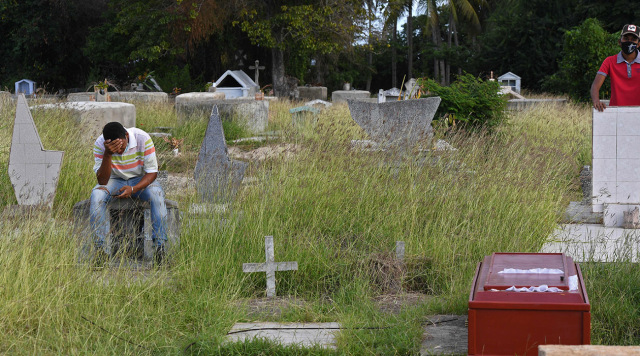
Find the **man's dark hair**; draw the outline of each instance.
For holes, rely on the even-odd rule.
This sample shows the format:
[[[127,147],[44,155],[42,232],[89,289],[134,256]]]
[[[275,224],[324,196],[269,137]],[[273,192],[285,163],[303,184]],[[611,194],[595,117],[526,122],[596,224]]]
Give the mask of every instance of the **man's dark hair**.
[[[103,131],[103,136],[105,140],[113,140],[126,137],[127,132],[121,123],[117,122],[109,122],[104,126]]]

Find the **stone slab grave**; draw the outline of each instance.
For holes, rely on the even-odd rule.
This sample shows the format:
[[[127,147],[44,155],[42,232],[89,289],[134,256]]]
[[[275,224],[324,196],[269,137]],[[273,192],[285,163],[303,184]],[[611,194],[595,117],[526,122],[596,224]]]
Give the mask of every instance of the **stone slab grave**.
[[[345,103],[349,100],[358,99],[368,99],[371,97],[371,93],[369,91],[359,90],[341,90],[332,92],[331,101],[335,104],[341,103]]]
[[[202,145],[199,154],[194,173],[194,177],[196,184],[196,189],[201,200],[210,203],[224,203],[230,200],[241,185],[247,165],[249,164],[239,161],[232,161],[229,157],[222,125],[222,121],[216,104],[211,110],[211,114]]]
[[[336,336],[340,329],[340,324],[335,322],[327,323],[286,323],[264,322],[257,322],[255,323],[236,323],[228,333],[226,339],[228,342],[238,342],[249,341],[255,338],[267,339],[273,342],[285,345],[296,345],[306,347],[318,346],[332,349],[336,349]]]
[[[369,136],[375,143],[391,146],[409,147],[422,140],[431,139],[433,135],[433,130],[431,126],[431,122],[437,110],[441,100],[438,96],[428,98],[378,103],[376,98],[374,101],[354,100],[348,100],[349,109],[353,119]]]
[[[112,255],[119,251],[123,252],[123,257],[133,261],[141,260],[146,263],[152,262],[155,251],[153,244],[152,233],[151,212],[149,203],[136,199],[121,199],[113,198],[107,206],[110,218],[110,231],[106,239],[106,252]],[[73,208],[73,217],[74,235],[78,238],[79,248],[79,261],[87,261],[90,257],[93,244],[93,235],[89,223],[90,199],[77,202]],[[167,214],[166,228],[167,232],[167,253],[170,254],[179,245],[180,223],[180,216],[177,202],[165,199]]]
[[[592,168],[593,172],[592,203],[593,212],[603,212],[604,226],[609,227],[621,227],[623,223],[623,212],[632,210],[640,205],[640,107],[608,107],[602,112],[593,109],[593,155]]]
[[[112,102],[134,102],[157,103],[168,103],[168,94],[163,92],[131,92],[117,91],[115,92],[108,92]],[[95,92],[81,92],[79,93],[72,93],[67,96],[67,102],[82,102],[95,101]]]
[[[273,236],[265,236],[265,247],[266,263],[243,263],[243,272],[247,273],[258,272],[265,272],[267,279],[267,288],[266,293],[267,297],[275,297],[276,293],[275,276],[275,271],[284,271],[297,270],[298,268],[297,262],[275,262],[274,251]]]
[[[468,329],[466,325],[467,319],[467,315],[434,315],[427,318],[427,322],[424,328],[423,339],[420,350],[420,355],[466,355],[468,350]]]
[[[204,115],[209,115],[213,106],[216,105],[224,120],[228,120],[236,118],[252,132],[256,134],[264,132],[267,128],[269,113],[269,100],[255,100],[253,97],[249,98],[244,98],[224,99],[224,93],[216,92],[211,93],[189,93],[178,95],[175,100],[175,107],[179,123],[193,119],[201,119]]]
[[[8,173],[19,205],[32,206],[36,205],[52,207],[54,200],[64,153],[60,151],[50,151],[44,149],[24,94],[18,95],[9,162]]]
[[[57,104],[47,104],[34,106],[34,110],[66,110],[70,111],[74,119],[78,124],[84,141],[93,143],[97,137],[101,135],[104,125],[110,122],[115,121],[120,122],[125,128],[135,127],[136,123],[136,110],[133,104],[117,102],[69,102]]]
[[[327,100],[327,87],[317,86],[299,86],[298,89],[299,95],[299,99],[304,100]]]
[[[606,262],[625,261],[638,262],[638,255],[640,252],[640,230],[636,229],[627,229],[616,227],[608,227],[598,224],[562,224],[550,235],[547,241],[543,246],[540,252],[547,253],[564,253],[573,259],[578,262],[587,262],[591,261],[600,262]]]

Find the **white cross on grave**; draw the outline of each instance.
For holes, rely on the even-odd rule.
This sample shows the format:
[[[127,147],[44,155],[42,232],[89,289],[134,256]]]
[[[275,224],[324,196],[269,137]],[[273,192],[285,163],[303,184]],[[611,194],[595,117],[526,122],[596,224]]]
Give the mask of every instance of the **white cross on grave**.
[[[266,272],[267,280],[267,297],[273,297],[276,295],[275,278],[275,272],[280,271],[297,270],[298,268],[297,262],[274,262],[274,251],[273,236],[265,236],[265,243],[266,263],[243,263],[243,272],[247,273],[256,272]]]

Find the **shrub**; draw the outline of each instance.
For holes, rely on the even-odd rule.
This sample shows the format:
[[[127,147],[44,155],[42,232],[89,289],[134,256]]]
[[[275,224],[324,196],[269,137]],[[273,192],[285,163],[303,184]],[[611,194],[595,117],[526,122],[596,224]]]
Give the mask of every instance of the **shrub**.
[[[466,128],[484,128],[491,129],[506,120],[506,99],[499,93],[500,87],[499,83],[494,81],[484,81],[468,73],[461,76],[448,87],[442,86],[432,79],[419,79],[418,84],[428,93],[422,96],[438,96],[442,99],[434,120],[445,120],[449,124],[460,124]]]

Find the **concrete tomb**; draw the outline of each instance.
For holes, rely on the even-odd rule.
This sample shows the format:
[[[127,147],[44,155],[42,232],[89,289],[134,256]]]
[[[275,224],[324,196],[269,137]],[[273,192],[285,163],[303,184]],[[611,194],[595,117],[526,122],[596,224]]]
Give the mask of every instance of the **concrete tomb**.
[[[640,107],[608,107],[602,112],[593,109],[593,158],[592,169],[593,173],[592,194],[592,206],[593,212],[604,212],[604,227],[621,227],[623,223],[623,212],[632,210],[640,206],[640,149]]]
[[[440,97],[431,97],[429,98],[386,102],[382,103],[360,100],[349,100],[348,103],[351,116],[356,123],[377,143],[396,146],[411,146],[422,140],[429,139],[433,136],[431,123],[441,101]]]
[[[112,255],[121,252],[136,259],[142,257],[143,261],[149,262],[153,260],[155,249],[153,245],[151,214],[149,203],[138,199],[120,199],[114,198],[107,205],[110,218],[110,232],[106,239],[106,252]],[[77,202],[73,207],[74,225],[74,233],[78,237],[80,245],[80,260],[89,260],[94,240],[89,221],[90,199]],[[178,204],[174,201],[165,199],[167,214],[166,228],[167,234],[167,249],[169,253],[179,245],[180,222]]]
[[[105,124],[114,121],[120,122],[125,128],[135,127],[136,123],[136,110],[133,104],[117,102],[69,102],[57,104],[47,104],[36,106],[33,108],[46,110],[53,109],[61,109],[70,111],[72,115],[81,128],[85,142],[92,142],[100,135]]]
[[[226,202],[230,200],[240,186],[243,178],[247,163],[239,161],[233,161],[229,158],[221,120],[218,109],[214,104],[194,172],[194,176],[196,184],[196,189],[201,199],[213,203]]]
[[[511,72],[508,72],[498,77],[497,79],[501,86],[507,86],[511,88],[511,90],[519,94],[521,90],[521,77]]]
[[[164,103],[168,102],[168,94],[163,92],[129,92],[120,91],[116,92],[109,92],[109,95],[112,102],[143,102]],[[77,102],[96,101],[96,97],[94,92],[81,92],[79,93],[72,93],[67,96],[67,101],[72,102]]]
[[[298,89],[299,95],[299,99],[304,100],[317,100],[315,99],[323,100],[327,100],[327,87],[317,86],[299,86]]]
[[[296,345],[304,347],[308,347],[317,346],[334,349],[336,348],[336,335],[342,326],[338,323],[285,323],[263,322],[256,322],[254,323],[236,323],[228,333],[226,339],[231,342],[240,342],[249,341],[256,338],[261,338],[269,340],[282,345]]]
[[[361,90],[343,90],[341,91],[336,91],[332,92],[332,95],[331,99],[334,104],[346,102],[350,99],[370,99],[371,93],[367,91]]]
[[[23,79],[15,83],[15,91],[16,95],[20,94],[21,93],[28,96],[34,95],[35,93],[36,87],[35,89],[36,84],[33,80]]]
[[[265,245],[266,263],[243,263],[243,272],[247,273],[256,272],[266,272],[267,278],[267,297],[275,297],[276,293],[275,278],[275,271],[282,271],[297,270],[298,268],[297,262],[275,262],[274,253],[273,236],[265,236]]]
[[[60,151],[49,151],[44,149],[24,94],[18,94],[16,113],[13,131],[9,161],[9,176],[19,205],[38,205],[52,207],[55,196],[57,186],[64,153]]]
[[[216,91],[225,94],[227,99],[242,97],[249,97],[253,98],[256,93],[260,90],[259,86],[242,70],[227,70],[214,84],[217,89]]]
[[[225,94],[218,91],[214,92],[181,94],[176,97],[175,106],[179,123],[191,119],[199,119],[206,115],[210,115],[211,110],[214,105],[218,107],[219,112],[225,120],[231,120],[235,118],[250,131],[253,133],[260,133],[265,131],[268,125],[269,109],[269,100],[256,100],[252,97],[248,98],[238,98],[225,100]]]

